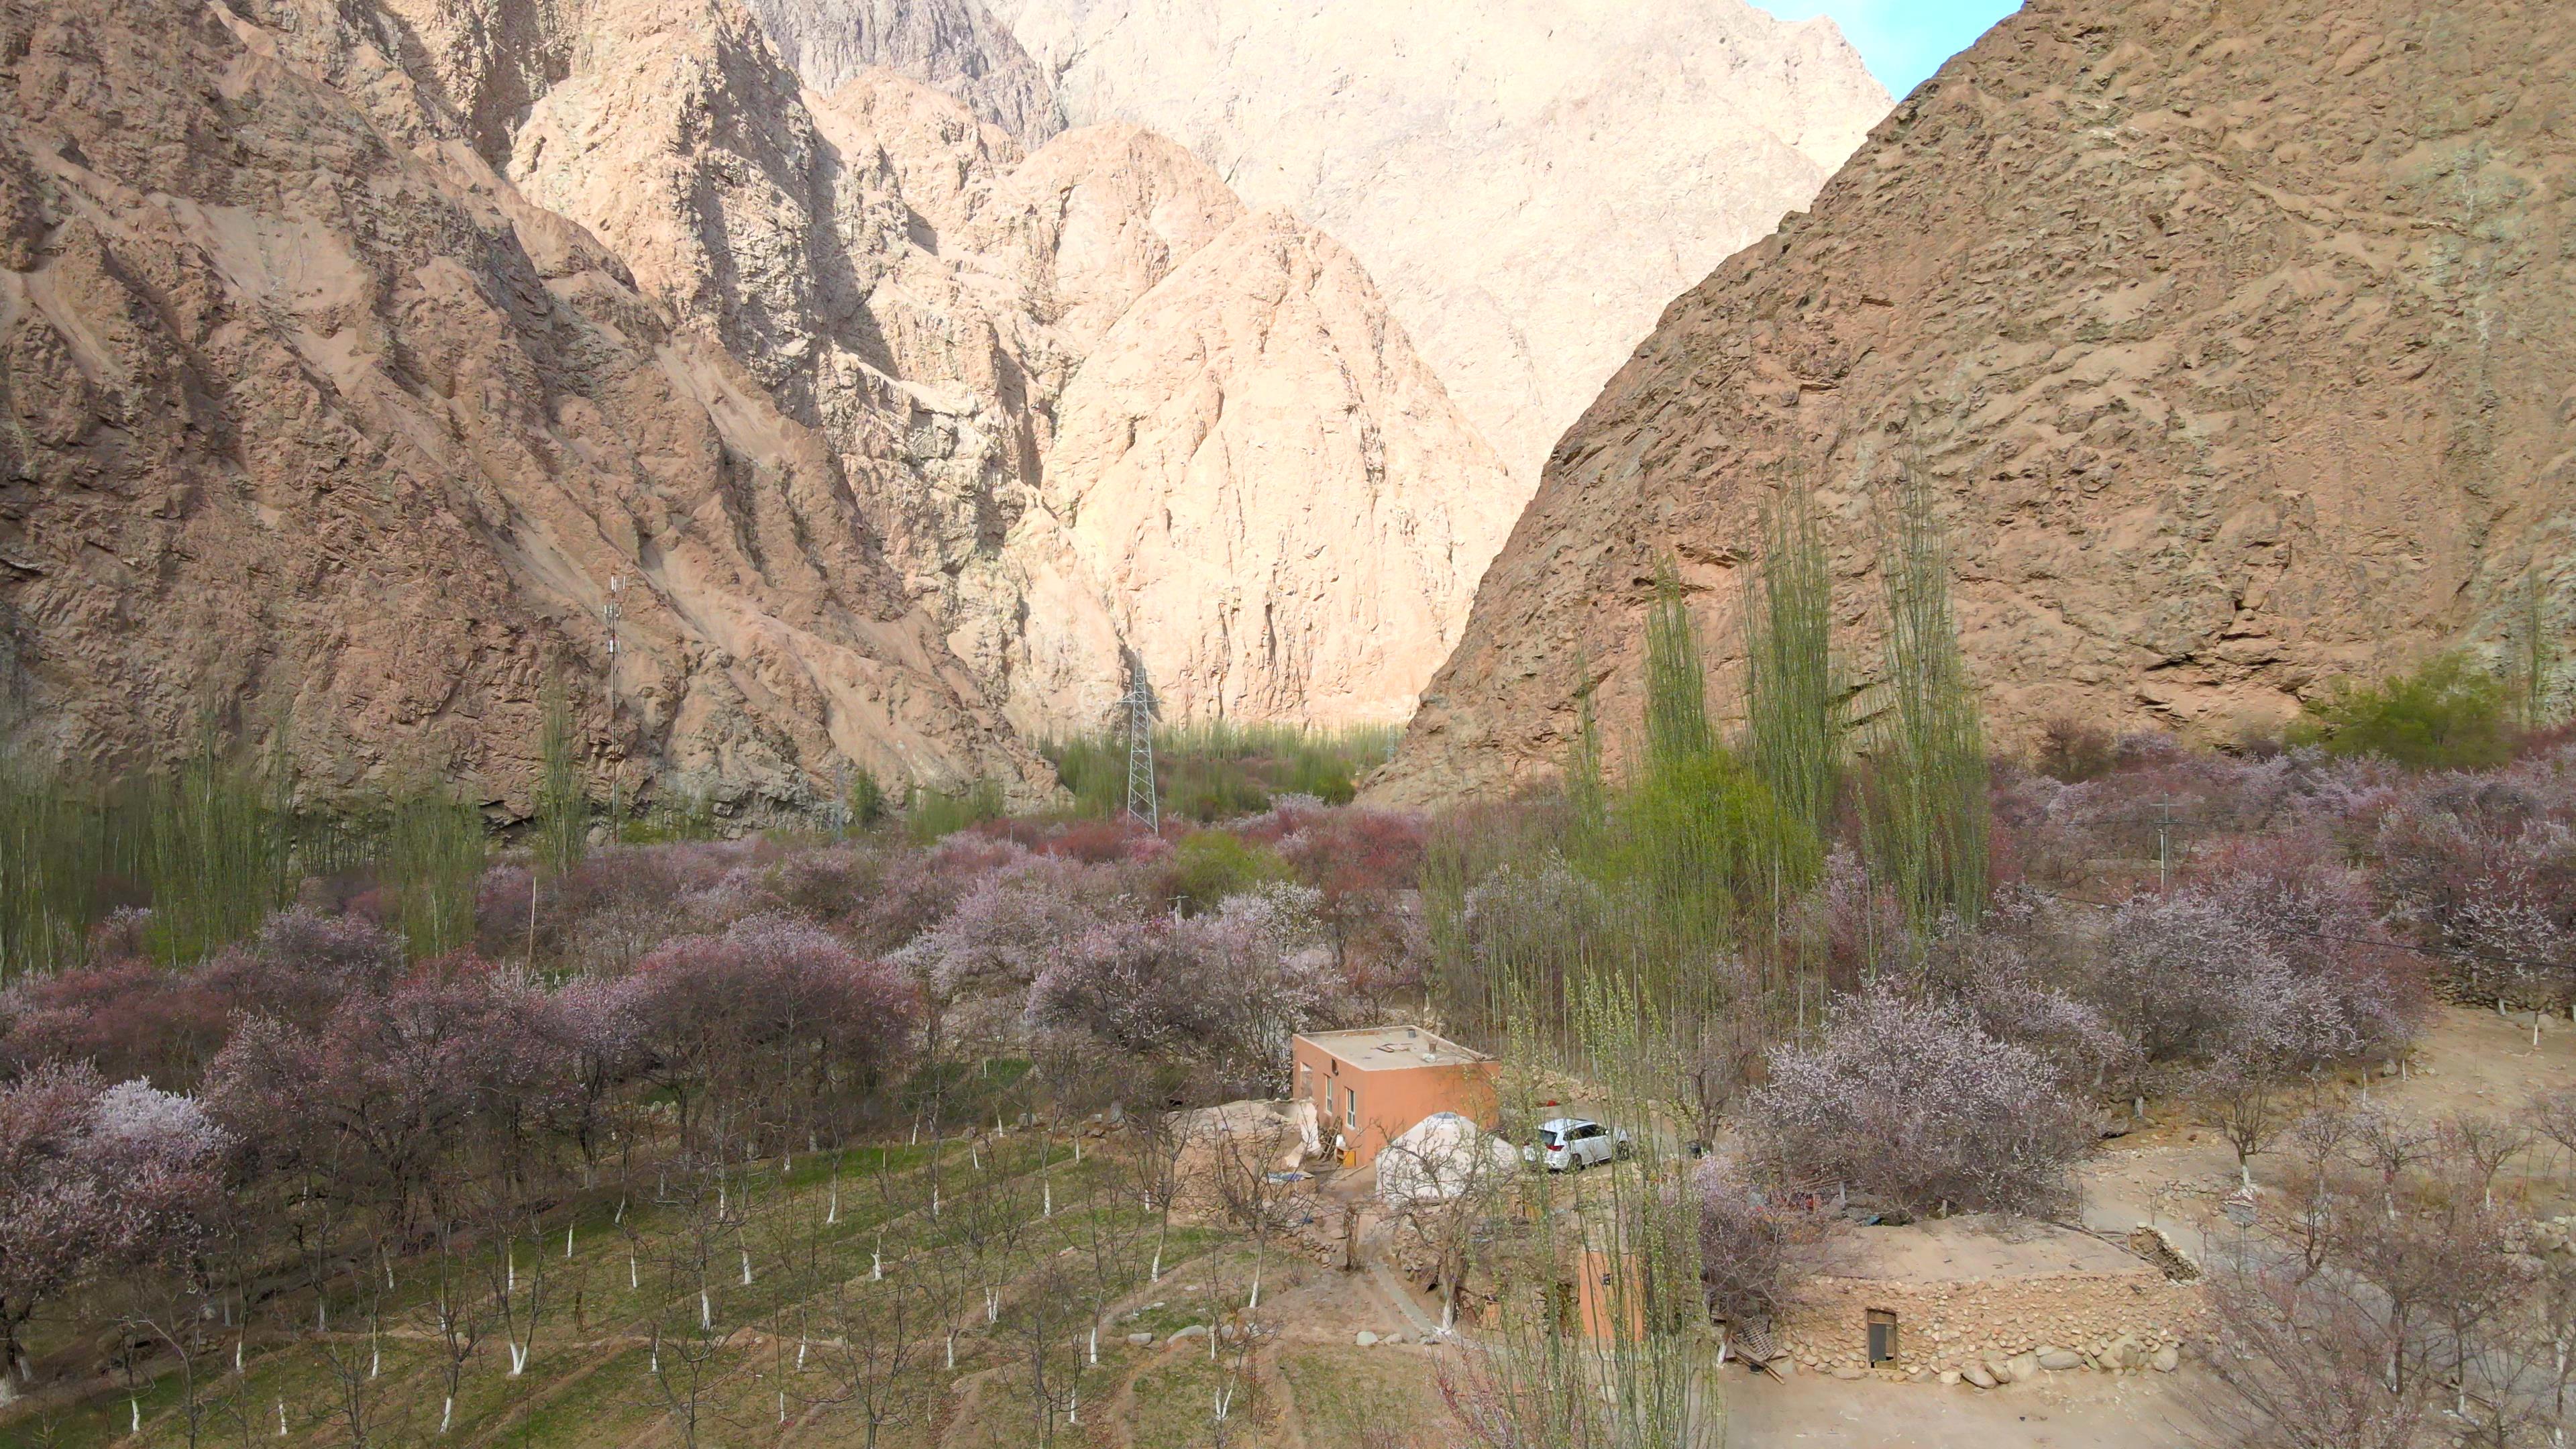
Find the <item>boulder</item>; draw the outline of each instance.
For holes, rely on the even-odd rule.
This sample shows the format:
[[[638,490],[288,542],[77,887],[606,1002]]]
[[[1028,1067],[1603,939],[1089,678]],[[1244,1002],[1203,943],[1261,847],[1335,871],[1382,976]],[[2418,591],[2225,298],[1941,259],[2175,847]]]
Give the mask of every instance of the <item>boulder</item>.
[[[1994,1389],[1998,1382],[1988,1370],[1981,1365],[1972,1365],[1959,1373],[1958,1377],[1975,1387],[1981,1389]]]
[[[1154,1335],[1149,1332],[1137,1332],[1126,1335],[1126,1340],[1130,1345],[1138,1347],[1148,1347],[1154,1342]]]
[[[2038,1367],[2052,1371],[2063,1371],[2081,1367],[2084,1361],[2083,1356],[2071,1350],[2052,1348],[2040,1352],[2037,1356]]]
[[[1372,1331],[1366,1330],[1359,1330],[1355,1337],[1356,1346],[1363,1348],[1373,1347],[1380,1341],[1379,1335]]]
[[[2165,1345],[2155,1350],[2149,1361],[2152,1368],[2158,1372],[2171,1373],[2177,1369],[2179,1361],[2179,1352],[2173,1345]]]

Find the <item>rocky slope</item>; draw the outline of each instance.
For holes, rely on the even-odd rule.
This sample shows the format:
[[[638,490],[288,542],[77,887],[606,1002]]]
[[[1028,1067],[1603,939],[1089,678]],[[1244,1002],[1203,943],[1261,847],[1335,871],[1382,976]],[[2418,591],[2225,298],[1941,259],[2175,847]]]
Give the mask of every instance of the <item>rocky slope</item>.
[[[0,410],[0,600],[9,744],[101,772],[188,746],[208,718],[250,739],[285,730],[317,791],[343,794],[446,777],[523,808],[544,680],[561,676],[579,704],[596,775],[754,812],[811,808],[859,764],[892,786],[997,779],[1025,799],[1051,784],[1027,737],[1091,726],[1120,687],[1122,650],[1141,650],[1173,713],[1397,720],[1447,649],[1505,520],[1473,505],[1509,486],[1345,251],[1286,216],[1250,212],[1200,160],[1131,126],[1087,127],[1026,154],[1016,137],[925,82],[865,67],[826,96],[803,85],[755,15],[727,0],[212,6],[145,0],[12,1],[0,40]],[[840,10],[835,55],[1005,81],[1013,72],[961,3]]]
[[[1515,472],[1522,492],[1492,505],[1511,512],[1535,483],[1544,453],[1629,353],[1670,298],[1807,200],[1888,108],[1888,98],[1828,21],[1785,25],[1737,0],[1325,0],[1289,7],[1258,0],[999,0],[1016,36],[1047,72],[1070,121],[1129,120],[1173,136],[1207,159],[1252,206],[1285,208],[1350,246],[1449,391]]]
[[[814,90],[830,93],[869,69],[888,69],[928,85],[963,102],[977,117],[1002,128],[1027,145],[1039,144],[1063,127],[1042,74],[1000,21],[978,0],[748,0],[783,62]]]
[[[885,70],[865,71],[827,96],[798,86],[747,13],[709,0],[640,0],[589,11],[570,47],[578,60],[517,127],[507,168],[533,199],[589,226],[634,267],[640,286],[712,328],[794,415],[832,441],[914,596],[949,624],[949,643],[1026,733],[1093,728],[1121,688],[1122,649],[1141,652],[1171,714],[1398,721],[1455,637],[1477,575],[1503,537],[1508,479],[1417,358],[1356,263],[1329,240],[1285,216],[1250,214],[1202,161],[1133,127],[1082,128],[1030,154],[953,99]]]
[[[716,792],[728,808],[806,808],[851,760],[892,781],[994,778],[1029,796],[1052,784],[901,584],[833,447],[781,408],[708,330],[636,290],[629,267],[572,222],[532,205],[483,157],[528,85],[561,58],[522,16],[431,32],[363,7],[271,0],[248,13],[182,0],[7,0],[0,25],[0,624],[7,629],[8,742],[35,756],[102,771],[189,745],[208,719],[252,737],[284,729],[315,790],[341,794],[445,778],[524,809],[545,679],[565,679],[598,773]],[[623,580],[614,698],[607,706],[611,583]]]
[[[2219,734],[2284,717],[2321,681],[2456,642],[2493,645],[2523,579],[2539,580],[2554,629],[2570,616],[2569,508],[2576,499],[2576,131],[2576,37],[2561,7],[2514,0],[2033,0],[1889,117],[1804,214],[1685,294],[1551,457],[1544,485],[1483,583],[1466,638],[1434,682],[1380,793],[1391,799],[1496,787],[1555,767],[1571,717],[1578,658],[1607,680],[1606,720],[1634,718],[1641,615],[1656,555],[1677,555],[1713,638],[1732,641],[1736,578],[1771,480],[1803,465],[1833,515],[1853,659],[1874,657],[1867,491],[1910,462],[1930,470],[1944,496],[1970,662],[2006,743],[2051,714]]]

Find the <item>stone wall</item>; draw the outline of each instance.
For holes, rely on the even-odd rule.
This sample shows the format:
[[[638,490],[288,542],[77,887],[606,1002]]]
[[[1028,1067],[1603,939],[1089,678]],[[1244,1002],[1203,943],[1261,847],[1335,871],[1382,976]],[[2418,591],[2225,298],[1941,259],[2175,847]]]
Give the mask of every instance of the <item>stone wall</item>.
[[[1874,1309],[1893,1312],[1899,1325],[1895,1371],[1916,1378],[1959,1375],[1973,1382],[2029,1378],[2046,1368],[2172,1368],[2184,1343],[2198,1336],[2203,1309],[2200,1291],[2143,1265],[2134,1273],[2067,1273],[1949,1281],[1913,1281],[1832,1277],[1813,1279],[1801,1292],[1799,1305],[1774,1332],[1782,1351],[1809,1370],[1867,1372],[1867,1314]]]

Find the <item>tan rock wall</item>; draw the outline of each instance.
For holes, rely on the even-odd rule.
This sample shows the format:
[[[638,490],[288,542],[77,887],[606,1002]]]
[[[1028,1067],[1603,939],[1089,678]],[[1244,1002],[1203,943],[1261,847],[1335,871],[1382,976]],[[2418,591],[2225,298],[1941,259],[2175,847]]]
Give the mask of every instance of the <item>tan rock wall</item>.
[[[1494,445],[1518,485],[1489,506],[1516,515],[1547,453],[1680,290],[1804,205],[1890,103],[1830,21],[1785,23],[1740,0],[1324,0],[1290,6],[1262,0],[999,0],[996,7],[1046,69],[1072,122],[1132,121],[1176,138],[1220,170],[1253,207],[1284,209],[1348,245],[1386,292],[1392,310],[1475,427]]]
[[[707,331],[635,287],[633,269],[583,228],[532,202],[478,152],[476,125],[513,107],[470,97],[433,59],[486,53],[424,34],[421,54],[380,49],[401,27],[294,0],[227,8],[149,0],[6,0],[0,16],[0,724],[26,755],[101,774],[191,750],[210,719],[254,747],[284,739],[310,792],[346,797],[440,781],[507,812],[528,809],[546,681],[564,679],[595,777],[711,794],[724,813],[808,810],[836,793],[835,763],[857,762],[890,781],[994,779],[1028,799],[1052,787],[1051,772],[1009,734],[928,613],[907,600],[835,454]],[[446,18],[514,56],[550,53],[516,21],[482,29],[462,11]],[[606,616],[612,579],[624,580],[612,709]]]
[[[1796,1312],[1774,1330],[1781,1348],[1810,1369],[1867,1368],[1867,1314],[1873,1310],[1894,1312],[1898,1321],[1898,1370],[1962,1370],[1992,1355],[2008,1358],[2051,1345],[2086,1355],[2088,1366],[2099,1366],[2111,1344],[2125,1337],[2151,1351],[2192,1341],[2201,1329],[2203,1302],[2200,1289],[2145,1270],[2127,1274],[2067,1274],[1953,1282],[1818,1278],[1803,1287]]]
[[[593,227],[635,265],[639,283],[712,328],[758,369],[789,411],[832,441],[916,600],[947,623],[949,644],[1023,732],[1040,736],[1095,729],[1124,688],[1124,651],[1140,654],[1170,716],[1327,723],[1401,721],[1456,637],[1477,578],[1504,536],[1513,489],[1498,461],[1460,416],[1350,253],[1289,216],[1251,216],[1210,167],[1172,143],[1119,124],[1060,134],[1032,156],[954,99],[885,70],[861,71],[828,95],[800,89],[732,0],[627,0],[586,13],[571,73],[534,106],[515,136],[510,168],[532,195]]]
[[[2498,654],[2528,579],[2554,632],[2576,617],[2576,310],[2567,305],[2576,216],[2576,36],[2564,8],[2500,0],[2031,0],[1886,119],[1804,213],[1687,292],[1563,440],[1379,793],[1390,800],[1492,789],[1558,769],[1586,690],[1613,741],[1639,717],[1643,628],[1658,559],[1673,558],[1698,611],[1721,710],[1736,697],[1740,585],[1769,495],[1799,470],[1822,490],[1847,670],[1865,682],[1880,669],[1875,503],[1910,462],[1931,476],[1950,539],[1962,638],[1999,746],[2024,747],[2051,716],[2228,741],[2246,727],[2276,726],[2336,675],[2402,666],[2450,644]]]

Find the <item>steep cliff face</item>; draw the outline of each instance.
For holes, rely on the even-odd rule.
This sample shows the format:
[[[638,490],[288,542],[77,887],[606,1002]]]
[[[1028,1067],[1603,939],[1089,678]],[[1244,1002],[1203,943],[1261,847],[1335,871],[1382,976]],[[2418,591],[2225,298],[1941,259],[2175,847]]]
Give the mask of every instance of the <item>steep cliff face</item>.
[[[629,268],[571,221],[531,204],[482,158],[480,122],[517,104],[447,83],[426,55],[484,52],[503,92],[548,69],[533,27],[462,25],[433,44],[398,15],[275,0],[251,13],[169,0],[8,0],[0,20],[0,620],[7,632],[8,743],[82,768],[109,769],[189,745],[207,718],[254,735],[286,728],[309,781],[325,794],[451,778],[524,808],[545,679],[566,681],[597,773],[666,789],[709,789],[729,807],[800,809],[830,795],[845,761],[901,782],[998,778],[1025,798],[1052,785],[890,569],[833,447],[779,407],[706,329],[637,291]],[[620,581],[614,670],[605,615]]]
[[[748,0],[785,64],[811,89],[830,93],[870,68],[892,70],[956,98],[978,118],[1001,127],[1026,145],[1037,145],[1063,128],[1042,74],[1005,27],[979,0]]]
[[[1130,126],[1087,128],[1057,137],[1033,156],[953,99],[885,70],[864,72],[827,96],[799,88],[745,12],[703,0],[661,0],[593,9],[570,48],[577,60],[517,129],[508,168],[532,198],[588,225],[634,266],[640,285],[711,328],[795,416],[832,441],[913,596],[947,623],[949,644],[1024,731],[1087,730],[1120,691],[1122,648],[1140,652],[1172,711],[1320,721],[1400,719],[1457,632],[1477,573],[1501,541],[1501,511],[1474,506],[1511,492],[1500,467],[1447,400],[1348,254],[1288,217],[1252,218],[1202,161]]]
[[[1284,208],[1351,247],[1448,390],[1522,482],[1494,507],[1517,510],[1547,450],[1648,330],[1668,299],[1807,201],[1888,107],[1888,98],[1829,22],[1786,25],[1737,0],[1451,0],[1399,5],[1346,0],[1283,7],[1263,0],[1002,0],[1016,35],[1046,71],[1071,122],[1132,121],[1173,136],[1207,159],[1254,208]]]
[[[1967,649],[2004,743],[2053,714],[2218,734],[2284,717],[2321,681],[2456,643],[2493,645],[2524,579],[2537,580],[2553,630],[2571,615],[2570,507],[2576,503],[2576,131],[2576,37],[2562,7],[2509,0],[2033,0],[1888,118],[1804,214],[1685,294],[1552,456],[1541,490],[1483,583],[1472,620],[1378,790],[1392,799],[1501,787],[1561,760],[1581,658],[1606,682],[1605,719],[1634,717],[1641,615],[1657,555],[1677,556],[1713,639],[1734,640],[1735,571],[1754,549],[1759,500],[1794,468],[1818,480],[1832,518],[1853,663],[1875,658],[1868,493],[1910,462],[1931,472],[1944,496]]]
[[[1509,486],[1496,458],[1454,412],[1430,370],[1402,343],[1372,282],[1346,250],[1280,212],[1262,212],[1231,225],[1145,295],[1098,343],[1058,405],[1060,431],[1047,461],[1047,501],[1086,577],[1097,580],[1127,638],[1138,640],[1166,710],[1174,715],[1401,723],[1412,711],[1417,690],[1455,642],[1479,573],[1501,543],[1507,520],[1492,501]]]

